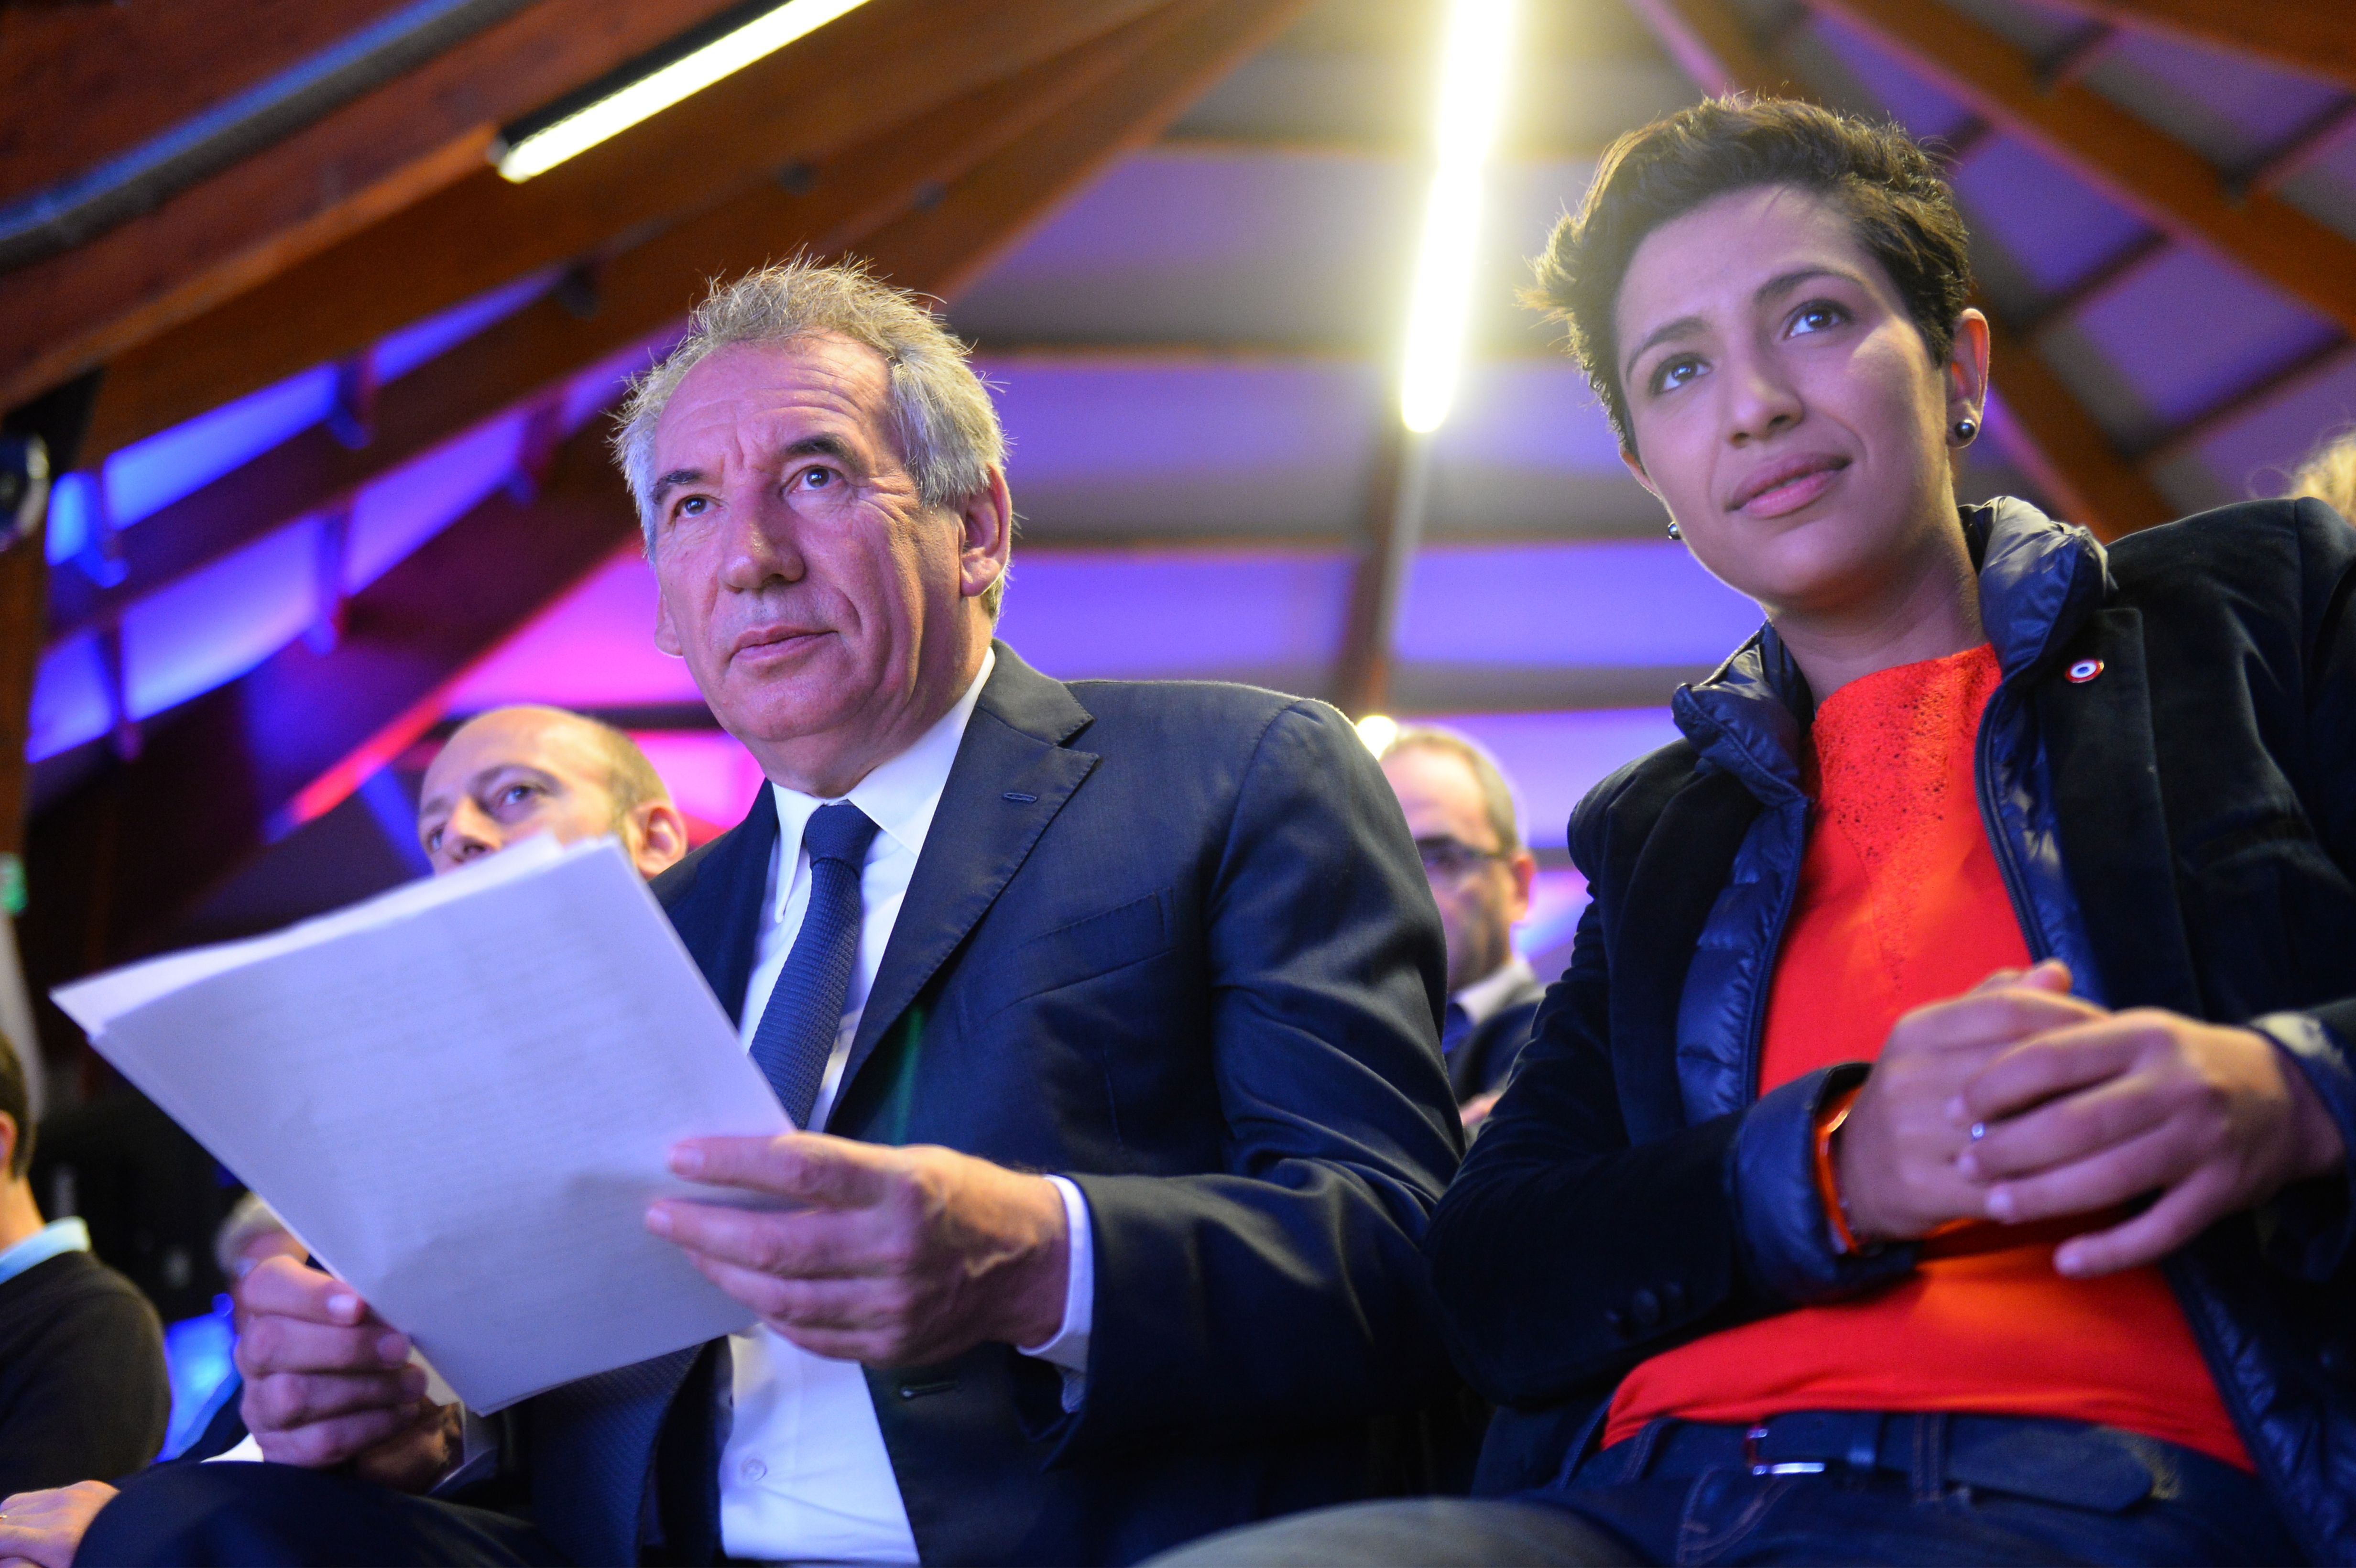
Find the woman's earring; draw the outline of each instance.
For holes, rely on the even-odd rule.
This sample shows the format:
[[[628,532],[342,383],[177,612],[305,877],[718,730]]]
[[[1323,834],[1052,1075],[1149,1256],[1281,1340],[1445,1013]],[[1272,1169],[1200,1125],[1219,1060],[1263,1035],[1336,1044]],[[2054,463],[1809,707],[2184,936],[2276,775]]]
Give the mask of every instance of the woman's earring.
[[[1958,445],[1968,445],[1976,437],[1979,430],[1979,422],[1975,419],[1966,415],[1954,421],[1951,430],[1954,443]]]
[[[1667,524],[1667,537],[1673,540],[1682,540],[1682,534],[1679,526],[1674,519]]]

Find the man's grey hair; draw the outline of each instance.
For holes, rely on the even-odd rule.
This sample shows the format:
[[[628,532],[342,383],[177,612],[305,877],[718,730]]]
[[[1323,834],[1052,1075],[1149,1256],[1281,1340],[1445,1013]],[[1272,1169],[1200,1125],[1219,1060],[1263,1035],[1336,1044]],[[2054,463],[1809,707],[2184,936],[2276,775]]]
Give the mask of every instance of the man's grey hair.
[[[1464,763],[1477,783],[1483,800],[1484,813],[1500,851],[1509,857],[1525,848],[1511,785],[1492,753],[1470,737],[1444,727],[1426,725],[1401,725],[1382,753],[1385,758],[1412,750],[1427,750],[1453,756]]]
[[[1005,438],[989,392],[969,361],[969,347],[949,333],[919,296],[875,279],[862,261],[823,265],[805,257],[766,267],[713,289],[691,316],[690,331],[670,354],[634,381],[621,413],[614,448],[637,507],[649,557],[656,537],[654,450],[656,426],[669,400],[690,369],[720,348],[740,344],[785,343],[834,334],[876,350],[890,368],[888,427],[925,507],[956,507],[988,487],[990,469],[1004,464]],[[982,596],[983,608],[995,621],[1005,587],[1003,574]]]

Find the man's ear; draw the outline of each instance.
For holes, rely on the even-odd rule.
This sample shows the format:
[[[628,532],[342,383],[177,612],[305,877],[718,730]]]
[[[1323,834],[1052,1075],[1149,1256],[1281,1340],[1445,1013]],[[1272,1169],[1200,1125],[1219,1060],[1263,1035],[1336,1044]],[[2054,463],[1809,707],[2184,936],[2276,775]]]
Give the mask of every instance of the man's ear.
[[[659,651],[676,658],[683,657],[683,643],[671,613],[667,595],[659,581],[654,642]]]
[[[959,510],[961,592],[965,597],[977,598],[1005,574],[1010,560],[1014,524],[1010,491],[1001,469],[994,465],[989,469],[987,485],[965,501]]]
[[[4,1173],[12,1166],[21,1130],[15,1117],[9,1113],[0,1111],[0,1173]]]
[[[1537,862],[1534,853],[1526,848],[1515,852],[1505,864],[1513,881],[1515,907],[1509,912],[1509,923],[1517,923],[1528,915]]]
[[[634,863],[641,875],[650,880],[685,856],[689,837],[683,813],[669,800],[644,801],[630,813],[628,839]]]

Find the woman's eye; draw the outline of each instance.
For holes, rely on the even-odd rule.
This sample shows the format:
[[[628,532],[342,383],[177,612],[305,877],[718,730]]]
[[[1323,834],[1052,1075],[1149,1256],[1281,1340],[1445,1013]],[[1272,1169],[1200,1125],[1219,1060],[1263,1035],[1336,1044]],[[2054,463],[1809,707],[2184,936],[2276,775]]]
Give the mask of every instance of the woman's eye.
[[[1688,383],[1701,372],[1701,361],[1691,357],[1679,357],[1665,361],[1656,368],[1652,379],[1652,390],[1656,394],[1679,388]]]
[[[428,854],[438,852],[444,837],[443,830],[437,827],[426,835],[423,847]]]
[[[519,784],[509,786],[500,792],[498,797],[498,804],[503,806],[519,805],[530,799],[536,792],[534,786]]]
[[[1822,331],[1844,322],[1847,314],[1839,306],[1829,302],[1818,301],[1804,305],[1793,316],[1792,336]]]

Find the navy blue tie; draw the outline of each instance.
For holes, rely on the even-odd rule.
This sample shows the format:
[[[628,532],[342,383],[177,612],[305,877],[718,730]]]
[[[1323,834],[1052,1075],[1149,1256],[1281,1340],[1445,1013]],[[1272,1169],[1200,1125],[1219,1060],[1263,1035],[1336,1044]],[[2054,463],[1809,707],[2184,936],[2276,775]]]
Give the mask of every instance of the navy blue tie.
[[[810,859],[810,893],[796,939],[756,1029],[750,1052],[796,1126],[806,1130],[840,1028],[863,917],[861,885],[865,853],[878,828],[857,807],[842,801],[816,810],[803,830],[802,846]]]

